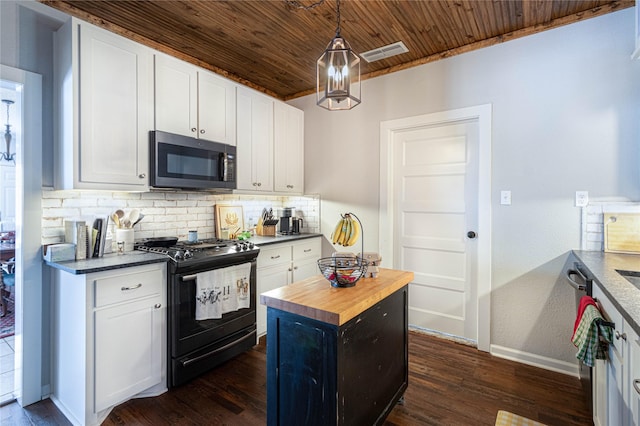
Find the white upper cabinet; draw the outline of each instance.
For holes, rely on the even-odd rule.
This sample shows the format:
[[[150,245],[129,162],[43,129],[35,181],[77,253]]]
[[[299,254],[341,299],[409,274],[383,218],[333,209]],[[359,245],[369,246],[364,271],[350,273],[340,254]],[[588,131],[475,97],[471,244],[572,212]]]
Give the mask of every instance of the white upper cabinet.
[[[274,143],[273,122],[273,99],[252,90],[238,87],[237,92],[237,189],[267,192],[274,191],[273,180]]]
[[[274,109],[274,145],[275,149],[274,164],[274,188],[276,192],[285,192],[303,194],[304,178],[304,112],[296,108],[281,102],[275,102]]]
[[[231,145],[236,145],[236,100],[235,93],[236,87],[234,83],[205,70],[175,58],[162,54],[155,54],[155,129],[166,132],[199,138]]]
[[[153,55],[151,49],[72,17],[55,35],[55,99],[58,128],[56,133],[57,155],[56,162],[55,185],[57,189],[98,189],[142,191],[148,188],[148,160],[149,133],[153,124]]]

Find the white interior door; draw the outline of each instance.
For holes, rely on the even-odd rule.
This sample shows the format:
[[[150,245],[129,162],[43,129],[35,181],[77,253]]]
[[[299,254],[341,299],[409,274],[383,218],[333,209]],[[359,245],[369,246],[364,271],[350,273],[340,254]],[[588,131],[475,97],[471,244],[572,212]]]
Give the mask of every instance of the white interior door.
[[[490,254],[490,130],[490,105],[477,111],[489,113],[483,117],[478,112],[467,109],[386,122],[381,125],[381,154],[389,158],[381,163],[381,251],[383,255],[383,265],[414,272],[414,279],[409,286],[409,324],[477,341],[479,349],[488,350],[489,333]]]

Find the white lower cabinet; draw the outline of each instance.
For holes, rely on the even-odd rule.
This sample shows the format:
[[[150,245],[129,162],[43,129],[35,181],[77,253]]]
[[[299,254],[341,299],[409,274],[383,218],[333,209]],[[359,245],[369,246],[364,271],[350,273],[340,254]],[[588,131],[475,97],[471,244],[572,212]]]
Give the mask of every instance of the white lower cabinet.
[[[628,392],[628,396],[631,424],[636,425],[640,425],[640,339],[637,333],[629,327],[626,333],[629,348],[628,355],[628,361],[629,382],[630,384]]]
[[[258,299],[260,294],[304,279],[320,273],[317,266],[317,261],[321,255],[321,237],[316,237],[285,243],[279,243],[266,246],[260,250],[257,263],[257,285]],[[267,328],[266,318],[268,309],[258,301],[257,313],[257,337],[266,334]]]
[[[597,285],[593,287],[593,297],[598,300],[604,317],[615,324],[613,343],[609,345],[608,359],[604,361],[598,359],[593,370],[593,420],[595,426],[615,425],[619,426],[638,425],[638,414],[639,394],[634,387],[634,381],[640,377],[640,359],[637,335],[620,313]]]
[[[53,270],[53,338],[52,351],[53,357],[52,400],[73,424],[86,425],[100,424],[114,406],[134,397],[158,395],[166,390],[166,263],[159,263],[80,275],[76,275],[57,269]]]

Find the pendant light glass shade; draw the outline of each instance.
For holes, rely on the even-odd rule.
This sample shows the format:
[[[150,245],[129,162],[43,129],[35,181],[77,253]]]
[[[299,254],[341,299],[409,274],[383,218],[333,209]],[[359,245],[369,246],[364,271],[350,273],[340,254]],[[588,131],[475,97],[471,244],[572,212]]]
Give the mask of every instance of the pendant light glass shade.
[[[328,45],[325,51],[317,61],[317,105],[330,110],[348,110],[361,103],[360,58],[351,48],[349,44],[340,34],[340,4],[338,0],[337,5],[337,21],[338,25],[335,36]]]

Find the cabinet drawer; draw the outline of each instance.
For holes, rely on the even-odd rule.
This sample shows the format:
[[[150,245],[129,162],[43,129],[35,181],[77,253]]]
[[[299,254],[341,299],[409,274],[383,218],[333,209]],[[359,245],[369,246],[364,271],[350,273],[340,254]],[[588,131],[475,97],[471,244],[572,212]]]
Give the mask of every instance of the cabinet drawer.
[[[301,259],[310,258],[318,259],[321,255],[321,246],[319,238],[313,238],[300,243],[295,244],[293,247],[293,261]]]
[[[122,274],[95,279],[95,307],[99,307],[111,304],[125,302],[162,293],[163,277],[162,271],[158,269],[133,273]]]
[[[257,262],[257,267],[260,268],[278,264],[291,262],[291,246],[287,244],[271,248],[261,249]]]

